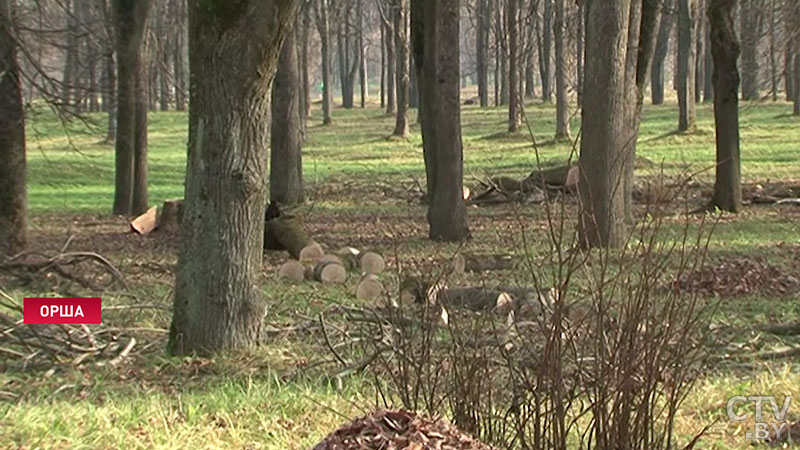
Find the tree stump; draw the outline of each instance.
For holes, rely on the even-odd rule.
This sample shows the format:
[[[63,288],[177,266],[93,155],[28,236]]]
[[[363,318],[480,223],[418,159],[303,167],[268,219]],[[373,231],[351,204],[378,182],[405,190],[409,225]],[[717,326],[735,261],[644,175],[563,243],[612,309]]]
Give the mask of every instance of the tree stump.
[[[177,232],[179,231],[183,213],[183,199],[164,200],[159,218],[158,229],[169,233]]]

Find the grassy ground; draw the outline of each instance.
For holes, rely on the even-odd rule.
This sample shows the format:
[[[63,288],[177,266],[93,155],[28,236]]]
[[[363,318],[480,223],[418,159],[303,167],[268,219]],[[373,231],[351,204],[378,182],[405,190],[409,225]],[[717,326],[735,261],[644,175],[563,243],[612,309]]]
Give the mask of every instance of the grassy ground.
[[[163,333],[142,331],[137,338],[152,345],[117,368],[60,369],[53,375],[0,362],[0,415],[0,448],[233,448],[306,449],[347,418],[374,405],[374,394],[367,381],[355,376],[336,387],[314,373],[289,376],[326,352],[320,340],[279,335],[257,352],[214,359],[169,359],[163,356]],[[65,134],[62,124],[44,112],[29,120],[29,188],[33,249],[55,253],[71,235],[70,250],[95,250],[110,258],[126,276],[130,289],[103,293],[104,306],[148,304],[162,309],[121,309],[104,314],[105,326],[167,328],[176,245],[174,236],[137,237],[127,233],[126,219],[109,216],[113,194],[113,147],[102,143],[103,130],[70,123]],[[402,264],[420,264],[453,251],[455,246],[427,242],[423,207],[416,202],[417,180],[424,181],[420,136],[415,126],[409,140],[386,139],[393,121],[376,108],[364,110],[336,110],[331,128],[312,124],[304,161],[309,203],[300,209],[312,233],[329,248],[348,245],[398,251]],[[688,436],[718,419],[701,444],[704,449],[747,448],[746,427],[727,421],[724,402],[734,394],[787,394],[800,391],[796,361],[786,360],[734,368],[717,368],[704,375],[682,409],[677,425],[680,435]],[[722,218],[711,246],[711,258],[758,257],[794,276],[800,275],[800,212],[797,207],[749,206],[742,215]],[[674,134],[677,111],[675,106],[646,107],[638,153],[649,160],[637,173],[641,178],[659,174],[697,173],[694,195],[701,196],[714,175],[713,117],[708,106],[699,107],[699,131],[691,135]],[[747,183],[777,181],[798,184],[800,172],[800,123],[787,104],[742,105],[743,177]],[[525,176],[536,166],[537,156],[530,134],[507,135],[504,110],[466,107],[462,115],[467,185],[487,175]],[[755,291],[746,295],[721,298],[722,308],[714,323],[732,327],[739,345],[756,351],[795,342],[756,331],[755,324],[800,320],[798,295],[781,296]],[[150,193],[152,205],[183,194],[187,116],[179,113],[153,113],[150,117]],[[273,275],[285,256],[271,253],[265,256],[263,288],[271,306],[268,322],[277,328],[311,317],[337,303],[353,304],[349,288],[285,284]],[[469,212],[474,239],[466,245],[476,251],[506,250],[517,245],[522,222],[534,238],[533,252],[543,245],[547,222],[541,207],[535,206],[471,208]],[[529,105],[525,111],[541,160],[550,163],[567,160],[573,147],[570,142],[551,142],[555,115],[552,106]],[[22,286],[0,277],[0,287],[15,297],[52,292],[52,286],[44,284]],[[666,231],[677,230],[683,219],[675,214]],[[792,406],[790,417],[800,419],[800,406]],[[700,204],[702,198],[688,198],[689,203]]]

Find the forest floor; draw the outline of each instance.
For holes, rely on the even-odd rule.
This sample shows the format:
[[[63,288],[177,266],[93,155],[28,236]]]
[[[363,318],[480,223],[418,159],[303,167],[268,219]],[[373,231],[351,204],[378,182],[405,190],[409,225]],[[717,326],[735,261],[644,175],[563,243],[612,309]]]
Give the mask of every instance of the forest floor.
[[[356,276],[344,286],[288,283],[277,278],[277,267],[288,258],[281,252],[266,253],[263,266],[263,288],[268,305],[266,343],[258,351],[211,359],[166,357],[164,347],[170,315],[178,236],[155,232],[144,237],[130,233],[126,218],[112,216],[114,148],[102,142],[103,127],[79,122],[64,125],[47,111],[30,115],[28,132],[30,228],[32,250],[50,254],[66,251],[91,251],[105,256],[125,277],[126,285],[99,292],[44,277],[25,284],[9,274],[0,274],[0,289],[14,299],[52,294],[103,295],[103,326],[124,329],[118,333],[138,339],[130,356],[114,367],[85,364],[76,368],[25,366],[0,352],[0,448],[207,448],[306,449],[341,424],[377,404],[370,377],[358,374],[337,379],[324,376],[340,369],[321,333],[294,332],[291,326],[313,323],[321,316],[337,327],[337,307],[365,306],[352,295]],[[317,117],[310,121],[309,140],[303,152],[307,202],[296,210],[318,242],[331,249],[347,246],[382,250],[391,269],[434,267],[460,249],[454,244],[434,244],[426,239],[425,206],[418,201],[424,177],[420,134],[416,125],[409,139],[387,139],[394,120],[376,108],[334,111],[334,125],[322,128]],[[703,294],[720,305],[710,324],[725,329],[730,338],[725,347],[753,353],[800,345],[800,338],[779,336],[759,330],[763,325],[800,322],[800,206],[751,204],[738,215],[722,215],[708,248],[709,265],[718,269],[703,286]],[[646,106],[639,141],[638,179],[672,178],[693,173],[690,192],[666,207],[665,240],[676,239],[685,224],[695,231],[710,216],[682,214],[706,202],[714,172],[714,129],[710,105],[700,105],[698,131],[690,135],[676,134],[676,106]],[[680,410],[675,426],[682,442],[713,423],[698,447],[709,449],[750,448],[745,436],[753,422],[731,422],[726,415],[727,400],[734,395],[789,395],[800,392],[800,365],[796,357],[712,366],[702,374]],[[512,135],[505,133],[505,109],[465,107],[462,116],[466,184],[476,191],[485,177],[503,175],[522,179],[539,165],[563,164],[575,147],[572,142],[553,142],[555,109],[537,104],[525,108],[530,130]],[[755,184],[792,188],[800,185],[800,119],[790,116],[790,104],[741,105],[743,178],[750,192]],[[467,251],[492,253],[521,252],[536,254],[546,251],[551,223],[542,204],[506,204],[468,208],[472,239],[464,245]],[[182,196],[185,166],[186,114],[157,112],[150,115],[149,185],[151,205]],[[516,279],[519,273],[465,275],[452,284],[477,284]],[[800,420],[800,403],[789,408],[789,420]],[[576,117],[571,126],[576,134],[580,123]]]

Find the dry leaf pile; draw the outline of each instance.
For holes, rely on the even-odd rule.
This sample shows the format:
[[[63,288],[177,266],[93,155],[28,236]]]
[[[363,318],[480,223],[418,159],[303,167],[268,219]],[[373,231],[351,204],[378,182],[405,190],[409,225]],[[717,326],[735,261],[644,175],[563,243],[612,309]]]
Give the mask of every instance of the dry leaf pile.
[[[783,296],[792,294],[800,291],[800,280],[791,274],[759,259],[744,257],[726,259],[716,265],[708,265],[701,270],[689,274],[676,281],[676,287],[681,290],[707,296],[731,297],[744,295],[763,294],[774,296]]]
[[[372,449],[391,450],[421,450],[425,449],[448,450],[491,450],[491,447],[461,432],[453,426],[442,420],[434,421],[426,419],[412,412],[404,410],[379,410],[343,426],[331,434],[313,448],[313,450],[368,450]]]

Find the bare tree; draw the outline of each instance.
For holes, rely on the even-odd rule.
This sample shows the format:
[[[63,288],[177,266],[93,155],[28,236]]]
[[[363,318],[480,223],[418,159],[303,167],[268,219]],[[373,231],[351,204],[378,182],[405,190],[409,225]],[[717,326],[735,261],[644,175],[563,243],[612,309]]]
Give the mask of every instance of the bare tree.
[[[679,118],[678,131],[685,132],[693,132],[696,128],[695,90],[696,44],[695,40],[696,34],[695,28],[697,24],[697,0],[678,0],[678,50],[677,73],[677,89],[679,109]]]
[[[566,43],[565,4],[566,0],[554,0],[556,13],[554,25],[555,31],[555,61],[556,83],[556,128],[555,139],[562,139],[568,138],[570,134],[569,123],[569,103],[568,90],[566,52]]]
[[[553,8],[552,4],[553,0],[544,0],[543,4],[542,25],[541,33],[537,33],[539,56],[541,85],[542,89],[542,100],[548,103],[552,101],[551,68],[552,30],[552,24]]]
[[[479,101],[481,107],[488,107],[488,59],[490,28],[489,29],[490,17],[490,10],[489,6],[490,0],[477,0],[476,17],[476,70]]]
[[[116,29],[118,90],[117,101],[117,129],[115,157],[115,195],[113,209],[113,213],[128,215],[142,212],[147,208],[146,173],[139,172],[143,167],[146,171],[146,126],[147,95],[143,75],[144,65],[142,52],[145,36],[145,26],[152,0],[113,0]],[[143,186],[144,192],[140,190]]]
[[[660,22],[652,66],[651,77],[651,97],[653,105],[658,105],[664,103],[664,67],[669,48],[670,37],[673,29],[677,12],[675,10],[676,0],[663,0],[661,9]]]
[[[460,241],[468,237],[469,232],[462,190],[463,184],[463,159],[460,118],[459,0],[411,0],[411,18],[414,59],[420,82],[420,112],[423,116],[421,122],[428,194],[428,220],[430,227],[429,235],[432,240]]]
[[[410,80],[409,71],[410,69],[408,25],[407,21],[408,13],[408,0],[392,0],[392,9],[393,27],[395,35],[395,47],[397,51],[396,73],[397,77],[396,81],[397,93],[397,108],[395,128],[393,132],[393,136],[407,137],[409,130],[408,118],[410,87]]]
[[[302,165],[301,154],[301,115],[300,108],[301,98],[297,57],[296,35],[297,31],[293,29],[287,36],[282,48],[272,89],[272,103],[271,107],[272,117],[270,156],[270,200],[283,205],[293,205],[303,201]]]
[[[759,67],[759,45],[763,26],[765,6],[763,0],[740,0],[740,27],[742,35],[741,44],[742,71],[741,76],[742,99],[750,101],[759,99],[760,72]]]
[[[508,31],[509,77],[508,75],[509,97],[508,122],[508,128],[509,132],[518,132],[521,121],[521,93],[519,89],[519,13],[518,15],[519,6],[518,0],[507,0],[506,15],[506,28]]]
[[[24,110],[22,100],[20,69],[17,58],[17,39],[14,32],[12,5],[12,0],[0,0],[0,253],[13,254],[23,249],[27,243],[26,151]]]
[[[714,113],[716,129],[716,175],[712,205],[721,209],[732,212],[738,212],[742,203],[738,96],[740,77],[737,63],[740,53],[739,44],[735,35],[734,14],[735,3],[725,0],[710,0],[707,16],[710,22],[711,48],[714,60]]]
[[[266,309],[260,286],[264,218],[267,186],[266,173],[270,104],[270,89],[277,67],[281,45],[289,32],[299,8],[300,0],[246,0],[233,3],[218,0],[189,3],[190,70],[193,75],[189,111],[189,144],[187,165],[185,205],[176,280],[173,314],[167,350],[174,355],[209,354],[220,351],[252,348],[258,344]]]
[[[316,3],[315,14],[316,24],[320,38],[321,52],[322,91],[323,121],[323,125],[328,125],[332,123],[332,96],[331,89],[332,83],[330,71],[331,66],[329,20],[329,0],[314,0]]]

